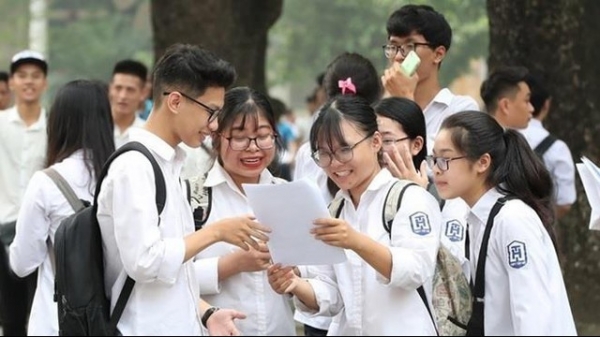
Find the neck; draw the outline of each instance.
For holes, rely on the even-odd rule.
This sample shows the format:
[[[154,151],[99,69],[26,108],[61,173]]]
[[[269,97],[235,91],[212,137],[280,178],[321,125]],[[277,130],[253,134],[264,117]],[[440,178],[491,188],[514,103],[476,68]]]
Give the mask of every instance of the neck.
[[[491,189],[491,188],[485,185],[486,184],[481,184],[476,187],[472,188],[467,194],[461,197],[468,205],[471,208],[475,207],[474,206],[485,193]]]
[[[133,114],[113,114],[113,121],[114,123],[120,130],[122,132],[132,126],[135,120],[135,113]]]
[[[437,79],[437,76],[432,75],[419,83],[415,91],[414,96],[414,101],[424,110],[439,92],[441,88]]]
[[[29,126],[38,121],[41,114],[42,109],[41,105],[39,101],[33,102],[20,102],[16,104],[17,111],[19,115],[28,127]]]
[[[355,187],[349,190],[350,195],[355,208],[358,207],[359,202],[362,195],[378,173],[381,171],[381,167],[378,164],[373,170],[369,176]]]
[[[234,183],[238,188],[241,193],[245,195],[245,192],[242,186],[242,184],[258,184],[260,180],[260,175],[255,177],[245,177],[233,174],[229,172],[227,172],[230,176],[232,179]]]
[[[181,143],[181,139],[173,131],[168,128],[172,123],[172,122],[168,120],[168,116],[166,113],[157,111],[157,113],[153,110],[145,124],[144,127],[146,130],[156,135],[167,143],[174,148],[175,148]]]

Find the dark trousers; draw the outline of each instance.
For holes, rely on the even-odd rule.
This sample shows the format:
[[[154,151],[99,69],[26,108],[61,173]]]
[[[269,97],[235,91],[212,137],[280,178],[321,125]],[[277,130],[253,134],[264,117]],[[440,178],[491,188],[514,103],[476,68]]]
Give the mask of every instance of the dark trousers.
[[[304,335],[307,336],[326,336],[328,331],[326,330],[319,329],[308,325],[304,324]]]
[[[16,276],[10,267],[7,251],[4,245],[0,243],[0,317],[2,321],[3,336],[27,336],[27,324],[32,302],[36,287],[37,279],[37,271],[23,278]]]

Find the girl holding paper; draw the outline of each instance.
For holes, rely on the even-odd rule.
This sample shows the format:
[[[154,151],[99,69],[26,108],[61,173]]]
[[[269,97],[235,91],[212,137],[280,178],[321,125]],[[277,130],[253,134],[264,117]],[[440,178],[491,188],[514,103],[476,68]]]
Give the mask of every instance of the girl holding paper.
[[[388,170],[381,167],[379,158],[382,145],[382,137],[378,130],[376,115],[367,101],[360,97],[343,95],[335,98],[323,107],[311,130],[310,141],[314,160],[340,188],[338,195],[344,196],[345,202],[339,218],[316,219],[313,231],[316,238],[328,244],[346,249],[347,261],[336,265],[311,267],[311,273],[317,277],[304,280],[295,275],[291,267],[276,265],[269,267],[269,281],[275,292],[292,294],[297,309],[307,314],[335,316],[329,330],[329,335],[436,335],[435,325],[417,289],[422,286],[430,293],[430,280],[434,271],[439,244],[441,215],[437,201],[423,187],[413,186],[406,189],[400,208],[394,219],[390,236],[382,224],[382,211],[387,192],[397,180]],[[427,304],[431,309],[431,300]]]
[[[281,147],[278,141],[275,117],[269,101],[263,94],[246,87],[238,87],[228,91],[225,96],[223,110],[219,116],[219,124],[217,132],[213,136],[213,145],[218,155],[214,165],[207,175],[203,185],[211,189],[212,196],[206,226],[224,218],[252,213],[251,209],[241,184],[270,184],[282,181],[272,176],[267,167],[271,164]],[[262,244],[260,250],[250,249],[245,251],[225,242],[219,242],[202,251],[196,258],[202,259],[203,267],[197,276],[200,282],[202,298],[216,307],[235,308],[247,315],[247,319],[235,322],[242,335],[295,335],[295,327],[291,305],[288,298],[272,291],[269,286],[266,271],[271,259],[266,245]]]

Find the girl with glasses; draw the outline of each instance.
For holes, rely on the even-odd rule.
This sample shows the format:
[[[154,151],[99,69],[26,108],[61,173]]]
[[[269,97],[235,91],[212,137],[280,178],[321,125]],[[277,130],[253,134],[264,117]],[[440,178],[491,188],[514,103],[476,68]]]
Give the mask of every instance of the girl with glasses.
[[[384,227],[382,221],[382,211],[387,193],[397,180],[389,171],[381,167],[379,157],[382,145],[382,137],[378,129],[376,116],[368,102],[360,97],[343,95],[335,98],[323,107],[311,130],[310,141],[315,160],[340,189],[338,193],[345,200],[339,218],[316,219],[313,231],[315,238],[328,244],[346,249],[347,261],[336,265],[309,267],[315,277],[300,279],[289,266],[273,265],[268,271],[270,284],[277,293],[292,293],[296,309],[307,314],[334,316],[328,335],[436,335],[436,330],[427,308],[417,290],[421,285],[429,292],[428,283],[434,272],[439,240],[440,211],[436,200],[424,189],[418,186],[408,187],[405,191],[400,208],[393,221],[390,234]]]
[[[268,167],[274,160],[281,147],[276,129],[276,122],[272,108],[266,96],[252,89],[245,87],[230,89],[225,95],[223,109],[218,118],[218,128],[213,137],[213,145],[218,158],[207,175],[203,186],[210,188],[212,195],[205,226],[210,227],[212,223],[232,216],[251,214],[252,211],[245,194],[242,184],[267,184],[278,183],[282,181],[271,174]],[[247,319],[235,322],[242,335],[295,335],[295,325],[291,306],[287,298],[272,291],[269,286],[266,271],[271,259],[267,246],[261,242],[259,250],[253,249],[246,251],[225,242],[219,242],[202,251],[198,256],[204,266],[201,273],[201,292],[203,299],[217,307],[233,307],[247,315]]]
[[[476,289],[483,285],[482,298],[476,302],[483,304],[483,320],[478,326],[472,321],[467,332],[476,335],[577,335],[557,255],[552,226],[554,219],[552,204],[552,181],[549,173],[520,133],[514,130],[504,129],[487,113],[464,111],[451,116],[444,121],[436,138],[432,157],[434,180],[440,196],[447,199],[459,197],[465,200],[470,209],[468,216],[469,225],[471,277]],[[489,237],[486,251],[480,252],[485,236]],[[503,205],[495,217],[490,218],[490,212]],[[483,266],[479,271],[478,262],[485,259]]]

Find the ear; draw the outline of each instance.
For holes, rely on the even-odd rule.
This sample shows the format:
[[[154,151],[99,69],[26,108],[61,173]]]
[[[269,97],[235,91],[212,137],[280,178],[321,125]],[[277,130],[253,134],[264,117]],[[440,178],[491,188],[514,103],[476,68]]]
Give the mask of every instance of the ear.
[[[510,98],[506,97],[503,97],[498,100],[498,112],[503,115],[508,116],[508,114],[510,110],[511,101]]]
[[[410,151],[413,156],[417,155],[422,149],[423,147],[424,140],[421,136],[417,136],[415,139],[411,140],[411,142]]]
[[[171,93],[165,97],[165,102],[164,102],[169,110],[170,111],[175,114],[178,114],[179,112],[180,107],[182,103],[182,96],[176,92]]]
[[[378,131],[376,131],[373,135],[371,145],[372,143],[372,148],[376,151],[374,152],[379,152],[382,148],[382,136],[380,132]]]
[[[442,62],[445,57],[447,51],[445,47],[443,46],[439,46],[435,48],[434,53],[434,63],[438,65]]]
[[[477,172],[478,173],[482,174],[489,170],[491,166],[492,161],[491,160],[491,156],[487,153],[485,153],[476,161],[474,165]]]

